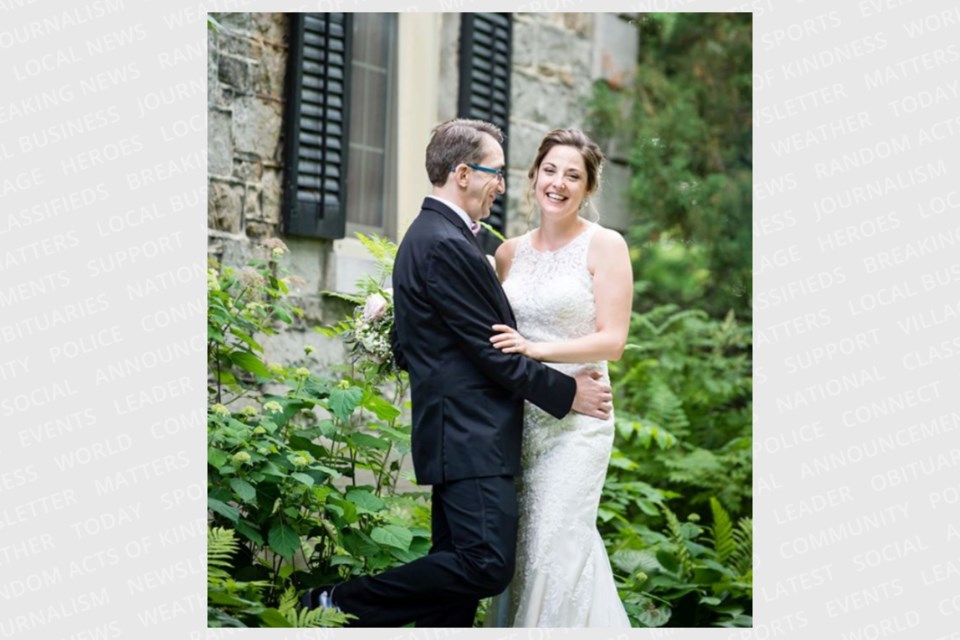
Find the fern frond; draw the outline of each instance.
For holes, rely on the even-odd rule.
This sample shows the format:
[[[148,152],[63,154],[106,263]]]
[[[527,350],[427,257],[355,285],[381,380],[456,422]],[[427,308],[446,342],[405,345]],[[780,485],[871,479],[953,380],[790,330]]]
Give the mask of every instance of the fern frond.
[[[663,426],[671,432],[681,437],[688,433],[689,421],[683,409],[681,401],[667,385],[660,380],[652,386],[650,399],[645,416],[653,422]]]
[[[698,486],[710,486],[712,478],[724,473],[725,468],[714,452],[706,449],[698,448],[680,455],[662,456],[662,462],[668,470],[668,476],[671,481]]]
[[[392,272],[397,252],[398,246],[388,239],[376,234],[372,236],[367,236],[361,233],[355,233],[357,238],[369,252],[376,262],[378,271],[382,280],[388,278]]]
[[[735,542],[735,548],[731,554],[729,564],[739,575],[744,576],[752,573],[752,519],[748,517],[743,517],[738,520],[737,528],[732,531],[732,536]]]
[[[207,554],[208,572],[208,582],[230,578],[227,570],[232,566],[231,559],[239,547],[239,543],[236,539],[234,530],[220,527],[208,528]]]
[[[667,521],[669,538],[674,544],[676,548],[677,557],[684,569],[683,574],[688,575],[693,569],[693,558],[687,546],[687,539],[682,530],[682,526],[675,514],[665,505],[660,505]]]
[[[337,323],[329,327],[317,326],[313,327],[315,331],[327,337],[339,337],[351,329],[350,321],[342,320]]]
[[[728,513],[724,509],[720,503],[715,497],[711,497],[709,502],[713,518],[713,524],[710,529],[712,535],[714,548],[717,559],[721,563],[726,564],[728,559],[733,555],[736,550],[736,544],[733,534],[733,526]]]
[[[673,325],[681,322],[690,318],[694,318],[702,320],[710,319],[707,313],[699,309],[689,309],[672,315],[658,327],[656,329],[656,334],[662,334]]]

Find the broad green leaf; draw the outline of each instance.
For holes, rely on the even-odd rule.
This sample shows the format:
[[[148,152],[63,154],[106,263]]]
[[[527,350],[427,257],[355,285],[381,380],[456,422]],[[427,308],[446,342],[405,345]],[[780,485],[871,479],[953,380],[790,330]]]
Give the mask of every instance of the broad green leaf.
[[[635,504],[646,514],[652,516],[657,516],[661,513],[654,504],[650,501],[646,499],[640,498],[635,501]]]
[[[318,425],[319,431],[320,429],[322,435],[327,438],[332,438],[337,432],[337,428],[332,420],[322,420]]]
[[[616,517],[616,513],[607,509],[600,507],[598,510],[598,516],[601,521],[605,523]]]
[[[242,599],[235,595],[220,591],[209,591],[208,596],[210,603],[228,606],[238,606],[240,607],[249,606],[249,601]]]
[[[268,541],[270,546],[274,551],[285,559],[290,560],[295,552],[299,549],[300,543],[300,539],[296,531],[286,523],[278,521],[271,528],[268,534]]]
[[[235,523],[236,530],[250,540],[259,546],[263,546],[264,542],[262,535],[252,526],[244,520],[240,520]]]
[[[359,566],[363,563],[356,559],[351,556],[341,555],[336,555],[331,559],[330,564],[332,566],[348,565],[349,566]]]
[[[385,507],[385,502],[365,489],[354,489],[347,492],[346,499],[355,505],[359,512],[371,513],[375,513],[381,510]]]
[[[255,501],[256,491],[254,487],[248,482],[240,478],[233,478],[230,482],[230,486],[243,501],[248,503],[252,503]]]
[[[357,407],[362,397],[362,389],[355,387],[351,387],[343,389],[339,387],[335,387],[330,390],[328,402],[328,406],[331,412],[339,419],[345,422]]]
[[[371,532],[370,537],[379,544],[386,546],[394,547],[403,550],[407,550],[412,540],[412,534],[408,529],[394,525],[386,525],[383,527],[377,527]]]
[[[381,433],[389,437],[398,443],[409,445],[411,438],[409,430],[409,426],[403,424],[403,428],[407,429],[406,431],[385,425],[380,425],[377,429],[379,433]]]
[[[661,549],[656,552],[656,557],[659,563],[668,571],[675,573],[677,572],[680,566],[678,561],[673,554],[665,550]]]
[[[287,628],[293,626],[287,618],[276,609],[271,608],[260,612],[258,617],[265,623],[263,626],[273,628]]]
[[[287,474],[282,470],[274,463],[268,460],[264,464],[261,468],[262,473],[266,475],[274,476],[279,477],[286,477]]]
[[[263,352],[263,347],[258,343],[249,335],[236,327],[231,327],[230,333],[237,337],[253,350]]]
[[[349,438],[352,442],[361,447],[369,447],[382,450],[386,450],[390,447],[390,443],[388,440],[367,434],[358,432],[350,435]]]
[[[309,487],[314,487],[314,479],[310,476],[304,473],[300,472],[295,472],[290,475],[290,477],[297,480],[303,484]]]
[[[671,616],[671,609],[666,606],[656,606],[653,600],[647,599],[638,616],[639,620],[648,627],[661,627],[667,623]]]
[[[361,406],[370,411],[379,419],[387,422],[391,421],[400,415],[401,411],[396,407],[382,397],[374,393],[368,388],[363,395]]]
[[[213,511],[223,516],[232,522],[236,523],[239,518],[239,512],[236,508],[218,500],[208,497],[208,508]]]
[[[269,371],[259,357],[249,352],[239,351],[231,354],[231,361],[237,366],[258,376],[266,378],[270,376]]]
[[[639,568],[643,568],[645,561],[644,552],[639,550],[631,550],[627,549],[618,551],[611,555],[610,559],[613,565],[622,571],[627,574],[633,574]]]
[[[224,466],[227,462],[229,458],[228,454],[222,450],[211,447],[208,450],[208,462],[215,467],[219,468]]]

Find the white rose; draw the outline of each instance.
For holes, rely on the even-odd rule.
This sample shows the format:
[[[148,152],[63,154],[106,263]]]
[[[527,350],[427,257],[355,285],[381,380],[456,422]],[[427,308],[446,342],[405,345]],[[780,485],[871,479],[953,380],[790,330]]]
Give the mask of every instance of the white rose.
[[[377,321],[384,316],[387,306],[387,302],[383,296],[378,293],[374,293],[367,297],[363,313],[363,318],[369,322]]]

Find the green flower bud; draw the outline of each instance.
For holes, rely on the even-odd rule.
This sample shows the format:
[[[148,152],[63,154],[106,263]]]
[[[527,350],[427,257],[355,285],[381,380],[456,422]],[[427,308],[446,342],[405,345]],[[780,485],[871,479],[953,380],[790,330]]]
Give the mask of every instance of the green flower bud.
[[[277,413],[282,413],[283,408],[278,402],[274,401],[270,401],[265,403],[263,407],[266,412]]]
[[[233,455],[231,459],[235,466],[239,467],[246,463],[250,462],[251,456],[246,452],[242,451]]]

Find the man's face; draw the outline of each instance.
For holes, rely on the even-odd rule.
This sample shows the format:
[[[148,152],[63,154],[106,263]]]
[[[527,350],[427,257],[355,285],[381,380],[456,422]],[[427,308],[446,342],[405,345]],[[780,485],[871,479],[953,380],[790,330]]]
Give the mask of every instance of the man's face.
[[[464,208],[472,220],[481,220],[490,216],[492,206],[497,196],[505,191],[505,180],[494,173],[480,169],[471,169],[466,195],[466,204]],[[487,134],[483,134],[483,143],[484,155],[478,166],[496,170],[503,170],[505,165],[502,147],[493,137]]]

